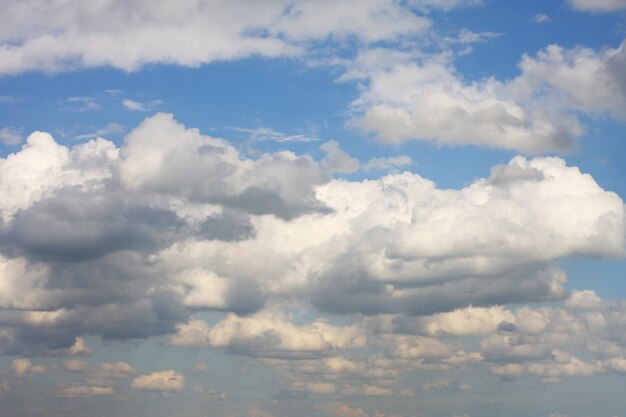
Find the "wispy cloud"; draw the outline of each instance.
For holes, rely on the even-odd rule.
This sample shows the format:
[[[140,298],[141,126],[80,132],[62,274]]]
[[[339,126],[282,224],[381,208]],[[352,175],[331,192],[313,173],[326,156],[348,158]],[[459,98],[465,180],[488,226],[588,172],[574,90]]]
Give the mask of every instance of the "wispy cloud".
[[[261,127],[252,129],[250,128],[231,127],[232,130],[249,134],[249,137],[252,142],[263,142],[270,141],[282,143],[293,142],[310,142],[319,141],[318,137],[312,134],[305,134],[301,133],[297,134],[288,134],[280,132],[268,127]]]
[[[22,140],[21,132],[17,129],[12,127],[5,127],[0,129],[0,140],[7,145],[15,145],[19,144]]]
[[[122,101],[123,106],[128,110],[142,112],[146,112],[162,104],[162,100],[154,100],[144,103],[127,98]]]

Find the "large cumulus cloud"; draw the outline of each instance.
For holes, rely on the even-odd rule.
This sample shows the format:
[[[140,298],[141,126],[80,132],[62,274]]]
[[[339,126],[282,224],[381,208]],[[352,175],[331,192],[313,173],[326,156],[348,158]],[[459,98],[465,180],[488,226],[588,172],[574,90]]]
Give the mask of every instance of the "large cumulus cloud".
[[[333,334],[341,331],[318,322],[302,329],[274,324],[280,316],[256,315],[247,320],[237,315],[254,313],[271,301],[290,300],[311,301],[321,311],[343,314],[375,314],[425,315],[467,307],[563,299],[567,278],[555,261],[571,255],[614,257],[624,254],[624,206],[618,195],[603,190],[592,178],[558,158],[512,159],[508,164],[494,167],[490,176],[457,190],[438,189],[436,184],[413,173],[394,173],[375,180],[352,181],[331,179],[329,171],[311,157],[281,151],[249,160],[225,140],[212,138],[178,124],[171,115],[157,113],[128,134],[120,148],[101,138],[69,149],[56,143],[48,133],[34,132],[20,151],[0,160],[0,251],[0,317],[3,352],[53,355],[70,348],[82,334],[93,334],[120,339],[172,334],[196,325],[205,336],[201,342],[178,338],[175,344],[219,347],[258,356],[309,353],[321,356],[342,345]],[[204,309],[235,313],[213,329],[193,316]],[[216,337],[219,328],[243,328],[226,339]]]

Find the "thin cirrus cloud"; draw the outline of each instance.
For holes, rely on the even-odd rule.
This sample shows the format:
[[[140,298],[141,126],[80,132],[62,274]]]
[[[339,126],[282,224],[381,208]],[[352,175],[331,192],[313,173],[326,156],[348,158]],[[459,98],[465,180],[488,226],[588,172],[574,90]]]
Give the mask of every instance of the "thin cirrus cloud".
[[[109,339],[141,338],[179,333],[193,322],[208,336],[201,342],[184,342],[181,336],[172,343],[241,348],[251,342],[266,350],[290,351],[287,339],[310,340],[313,353],[339,346],[330,336],[318,337],[319,322],[308,329],[277,328],[267,316],[255,316],[253,323],[233,317],[220,326],[248,327],[250,332],[219,339],[218,330],[190,321],[195,311],[214,310],[240,314],[261,311],[265,306],[292,296],[311,301],[320,311],[335,314],[375,314],[426,315],[474,306],[564,299],[567,277],[554,261],[574,254],[610,258],[623,255],[624,204],[616,194],[602,190],[592,178],[558,158],[513,158],[508,164],[494,167],[491,174],[459,190],[438,189],[433,182],[411,173],[394,173],[375,180],[333,180],[315,159],[283,151],[246,160],[228,142],[203,135],[176,122],[170,114],[156,114],[129,133],[120,148],[102,138],[68,148],[57,144],[48,133],[32,133],[23,149],[0,161],[2,276],[1,307],[0,317],[4,352],[52,355],[64,347],[69,355],[78,337],[87,332]],[[325,325],[324,335],[338,331]]]

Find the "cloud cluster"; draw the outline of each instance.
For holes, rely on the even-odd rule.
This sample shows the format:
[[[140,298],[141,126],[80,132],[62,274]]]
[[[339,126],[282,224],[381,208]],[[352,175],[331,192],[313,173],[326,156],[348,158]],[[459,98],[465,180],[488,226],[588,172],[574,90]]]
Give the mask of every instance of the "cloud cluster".
[[[33,355],[89,354],[80,336],[89,333],[112,339],[141,338],[175,333],[172,344],[209,346],[268,357],[279,355],[325,355],[330,351],[364,343],[358,332],[318,321],[304,327],[293,327],[284,314],[269,310],[244,318],[277,300],[309,300],[320,310],[328,313],[425,315],[474,306],[563,299],[567,278],[554,261],[571,255],[618,257],[624,252],[624,204],[616,194],[602,190],[592,178],[558,158],[512,159],[508,164],[494,167],[490,175],[458,190],[445,190],[414,173],[393,173],[375,180],[352,181],[332,179],[329,172],[337,162],[322,162],[288,152],[266,154],[254,159],[245,158],[228,142],[203,135],[176,122],[171,115],[157,113],[128,134],[119,150],[108,140],[96,139],[69,149],[56,143],[48,133],[34,132],[20,151],[0,160],[0,339],[3,352]],[[214,327],[193,318],[194,312],[213,309],[232,313]],[[437,335],[452,330],[425,321],[418,325]],[[485,323],[502,312],[496,309],[483,314]],[[328,152],[343,156],[343,151],[330,143]]]
[[[515,150],[533,154],[549,151],[563,151],[574,147],[576,137],[582,135],[584,131],[578,119],[578,114],[609,115],[620,120],[626,120],[626,81],[622,69],[626,60],[626,45],[597,51],[582,47],[566,50],[556,45],[550,45],[535,56],[524,55],[519,63],[520,75],[512,80],[498,81],[493,77],[468,82],[455,70],[450,53],[416,59],[409,56],[397,56],[394,64],[382,66],[371,61],[386,56],[381,51],[375,55],[368,53],[369,70],[349,70],[343,78],[361,78],[367,81],[367,87],[353,104],[356,115],[349,123],[366,131],[373,132],[385,143],[396,143],[408,140],[424,140],[451,146],[471,144]],[[358,66],[361,59],[357,58],[354,65]]]

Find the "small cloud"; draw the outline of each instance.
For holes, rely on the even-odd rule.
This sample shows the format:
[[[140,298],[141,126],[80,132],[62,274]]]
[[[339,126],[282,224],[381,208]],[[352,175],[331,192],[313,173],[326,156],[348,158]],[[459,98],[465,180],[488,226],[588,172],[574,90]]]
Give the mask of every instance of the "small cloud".
[[[143,103],[130,99],[125,99],[121,102],[126,109],[133,111],[146,112],[159,105],[162,104],[162,100],[153,100],[147,103]]]
[[[19,144],[22,140],[22,136],[18,130],[12,127],[5,127],[0,129],[0,141],[4,142],[7,145],[15,145]]]
[[[148,374],[140,375],[134,379],[131,385],[133,388],[141,390],[165,392],[181,392],[184,387],[185,379],[183,375],[173,370],[165,370],[167,371],[155,372]]]
[[[238,128],[231,128],[233,130],[250,134],[250,140],[254,142],[263,142],[270,141],[282,143],[291,142],[312,142],[317,141],[320,139],[314,135],[306,134],[287,134],[280,132],[268,127],[261,127],[256,129]]]
[[[466,29],[462,29],[457,38],[456,43],[464,44],[468,44],[484,42],[490,39],[500,36],[500,34],[492,32],[474,32],[470,30]]]
[[[11,371],[14,376],[21,378],[38,374],[42,374],[47,372],[47,368],[42,365],[33,365],[30,360],[23,358],[14,359],[11,364]]]
[[[413,164],[413,160],[409,156],[405,155],[402,155],[397,157],[381,158],[373,158],[363,165],[363,171],[382,170],[388,170],[397,167],[407,166]]]
[[[122,124],[113,122],[107,124],[104,128],[98,129],[93,132],[79,135],[74,138],[77,140],[86,140],[104,136],[112,134],[117,134],[122,133],[126,131],[126,126]]]
[[[349,173],[354,172],[359,169],[359,161],[355,158],[352,157],[341,149],[339,145],[336,141],[328,141],[320,146],[320,149],[326,152],[326,157],[320,161],[320,165],[325,169],[331,172]]]
[[[92,97],[84,96],[72,96],[62,101],[62,105],[68,110],[83,112],[97,110],[101,109],[101,105]]]
[[[76,397],[99,396],[105,396],[112,395],[114,392],[112,387],[101,386],[97,386],[83,385],[77,384],[63,389],[56,393],[55,395],[59,397]]]
[[[21,101],[22,100],[13,96],[5,95],[0,95],[0,104],[13,104]]]
[[[538,14],[533,17],[533,21],[536,23],[547,23],[552,21],[552,19],[548,16],[545,14]]]
[[[68,360],[64,362],[64,367],[67,371],[77,373],[82,373],[86,371],[87,369],[87,363],[83,361],[72,359],[73,360]]]

